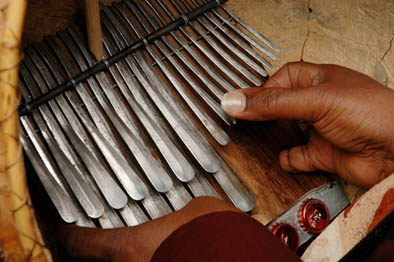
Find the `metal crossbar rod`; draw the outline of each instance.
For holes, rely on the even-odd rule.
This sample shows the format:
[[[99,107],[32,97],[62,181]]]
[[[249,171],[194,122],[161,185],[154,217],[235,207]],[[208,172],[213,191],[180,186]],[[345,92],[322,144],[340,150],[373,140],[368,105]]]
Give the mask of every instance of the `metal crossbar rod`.
[[[22,116],[28,114],[32,110],[47,102],[49,100],[66,91],[76,87],[80,83],[84,81],[91,76],[97,73],[106,70],[110,64],[111,65],[130,54],[134,53],[139,49],[159,38],[163,35],[167,34],[171,31],[176,29],[183,24],[187,24],[188,23],[205,12],[217,7],[228,0],[215,0],[217,1],[212,1],[200,7],[193,10],[188,14],[182,15],[182,16],[166,26],[142,39],[138,40],[115,55],[104,60],[73,78],[71,78],[61,85],[47,93],[31,101],[25,105],[19,105],[19,115]]]

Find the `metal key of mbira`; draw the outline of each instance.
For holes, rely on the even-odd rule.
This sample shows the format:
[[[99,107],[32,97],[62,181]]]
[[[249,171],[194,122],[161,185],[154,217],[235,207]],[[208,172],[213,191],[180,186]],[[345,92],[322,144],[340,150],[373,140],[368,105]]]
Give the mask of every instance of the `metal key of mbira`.
[[[77,26],[71,27],[25,49],[25,55],[20,67],[20,89],[24,100],[20,108],[21,138],[25,151],[49,196],[64,221],[90,227],[99,226],[106,228],[136,225],[181,209],[194,197],[203,196],[226,197],[237,207],[246,212],[253,209],[256,201],[253,195],[216,151],[212,143],[225,147],[231,140],[223,126],[233,126],[237,122],[223,112],[220,101],[225,92],[252,86],[260,86],[270,67],[269,59],[276,59],[279,48],[235,15],[222,4],[226,1],[185,0],[155,1],[125,0],[102,8],[101,15],[104,51],[104,59],[99,63],[88,50],[83,31]],[[218,185],[222,194],[215,190]]]

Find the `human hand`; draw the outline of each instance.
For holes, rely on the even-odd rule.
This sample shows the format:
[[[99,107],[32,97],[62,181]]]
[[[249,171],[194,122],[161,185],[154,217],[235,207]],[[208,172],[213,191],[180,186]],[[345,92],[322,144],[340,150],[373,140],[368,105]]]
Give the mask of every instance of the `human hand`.
[[[311,126],[309,142],[305,145],[297,146],[281,152],[279,156],[280,165],[285,170],[291,172],[305,172],[321,170],[333,173],[337,173],[350,182],[368,187],[373,185],[394,172],[394,91],[382,85],[365,75],[346,68],[334,65],[322,65],[300,62],[287,64],[268,80],[263,88],[251,88],[238,90],[225,94],[222,100],[222,107],[230,115],[236,118],[256,121],[282,119],[304,120]]]

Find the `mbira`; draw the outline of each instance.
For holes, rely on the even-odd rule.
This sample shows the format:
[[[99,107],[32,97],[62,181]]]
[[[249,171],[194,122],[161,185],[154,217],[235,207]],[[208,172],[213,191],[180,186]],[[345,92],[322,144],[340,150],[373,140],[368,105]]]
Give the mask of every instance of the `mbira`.
[[[82,27],[74,26],[45,38],[44,42],[27,47],[20,68],[19,87],[25,104],[41,98],[51,90],[68,81],[74,88],[47,100],[43,104],[20,117],[23,146],[39,178],[63,220],[85,226],[99,226],[106,228],[136,225],[180,209],[195,196],[212,196],[226,198],[243,211],[251,211],[256,203],[255,197],[226,162],[216,149],[228,145],[231,139],[227,131],[237,122],[222,111],[220,101],[225,92],[253,86],[261,86],[271,65],[269,60],[276,60],[279,48],[235,15],[219,1],[214,1],[219,7],[201,13],[197,18],[189,21],[186,14],[207,3],[203,0],[151,1],[124,0],[111,6],[102,6],[101,17],[103,36],[105,69],[87,77],[85,81],[76,82],[77,76],[97,64],[93,55],[89,52]],[[179,18],[183,18],[184,24],[149,42],[143,39]],[[110,64],[110,59],[139,40],[145,42],[143,47]]]

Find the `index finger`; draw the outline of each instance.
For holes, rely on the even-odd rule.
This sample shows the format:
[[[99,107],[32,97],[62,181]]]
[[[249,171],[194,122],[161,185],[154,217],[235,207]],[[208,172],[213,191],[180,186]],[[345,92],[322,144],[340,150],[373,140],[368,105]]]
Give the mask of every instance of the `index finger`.
[[[320,65],[306,62],[291,62],[288,63],[275,73],[266,83],[263,87],[276,88],[296,88],[311,87],[316,86],[324,82],[325,78],[325,74],[326,70],[324,65]]]

